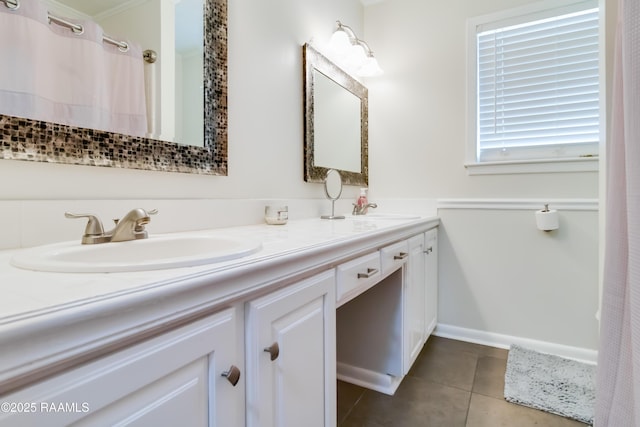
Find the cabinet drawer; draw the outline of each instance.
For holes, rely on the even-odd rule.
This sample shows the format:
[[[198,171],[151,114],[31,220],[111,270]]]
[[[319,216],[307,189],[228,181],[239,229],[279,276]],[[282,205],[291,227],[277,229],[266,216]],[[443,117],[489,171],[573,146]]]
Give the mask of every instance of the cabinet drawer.
[[[391,273],[401,266],[408,260],[409,254],[409,246],[407,241],[405,240],[386,247],[380,250],[382,274],[385,275]]]
[[[378,252],[374,252],[343,264],[337,267],[337,293],[336,291],[337,306],[340,306],[368,289],[380,280],[381,274],[380,256]]]

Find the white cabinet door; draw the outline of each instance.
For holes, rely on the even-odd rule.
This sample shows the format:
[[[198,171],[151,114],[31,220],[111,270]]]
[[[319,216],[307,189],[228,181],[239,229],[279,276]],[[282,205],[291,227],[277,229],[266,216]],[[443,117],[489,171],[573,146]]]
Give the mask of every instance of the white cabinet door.
[[[334,426],[336,422],[335,305],[335,272],[331,270],[247,303],[246,309],[247,413],[247,425],[258,427]]]
[[[425,302],[426,312],[425,331],[425,341],[434,330],[437,324],[438,306],[438,228],[433,228],[425,233],[425,243],[424,247],[425,261],[425,281],[426,285]]]
[[[408,273],[405,281],[404,304],[404,355],[403,360],[404,374],[406,375],[419,354],[425,341],[424,333],[425,329],[425,271],[424,238],[423,234],[409,238],[409,257],[407,265]]]
[[[2,398],[2,402],[30,403],[30,413],[25,413],[24,406],[16,407],[16,412],[0,412],[0,426],[65,426],[73,423],[78,426],[209,426],[231,426],[242,425],[244,421],[244,388],[240,381],[235,388],[220,374],[233,365],[242,367],[242,355],[238,353],[238,334],[236,309],[229,309],[84,365]]]

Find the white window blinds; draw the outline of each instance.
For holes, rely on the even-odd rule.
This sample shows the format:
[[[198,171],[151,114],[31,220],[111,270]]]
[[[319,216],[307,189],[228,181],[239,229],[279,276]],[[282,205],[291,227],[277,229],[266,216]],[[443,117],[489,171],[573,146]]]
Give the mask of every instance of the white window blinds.
[[[568,14],[477,32],[477,161],[564,158],[597,155],[599,136],[599,49],[598,9],[590,9]]]

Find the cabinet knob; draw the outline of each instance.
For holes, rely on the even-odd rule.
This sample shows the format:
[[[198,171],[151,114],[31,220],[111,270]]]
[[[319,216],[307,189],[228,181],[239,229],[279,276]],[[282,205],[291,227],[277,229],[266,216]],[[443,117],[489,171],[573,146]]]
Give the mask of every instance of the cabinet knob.
[[[424,252],[426,254],[428,254],[432,252],[433,251],[433,247],[431,245],[429,248],[428,246]]]
[[[270,353],[270,360],[273,361],[277,359],[279,355],[279,346],[277,342],[274,342],[271,346],[264,348],[264,352],[266,352]]]
[[[367,268],[367,272],[365,273],[358,273],[357,276],[359,278],[369,278],[378,273],[378,269],[372,268]]]
[[[401,260],[406,258],[410,255],[409,254],[405,252],[401,252],[397,255],[394,255],[394,260]]]
[[[240,369],[234,365],[230,365],[232,366],[228,370],[221,373],[221,376],[224,377],[235,387],[240,379],[241,373]]]

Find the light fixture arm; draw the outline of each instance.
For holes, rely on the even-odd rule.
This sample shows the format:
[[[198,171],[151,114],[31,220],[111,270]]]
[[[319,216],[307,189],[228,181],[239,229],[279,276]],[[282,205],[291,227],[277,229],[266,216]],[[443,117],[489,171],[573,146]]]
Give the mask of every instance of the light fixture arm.
[[[363,47],[366,55],[368,57],[374,57],[373,52],[369,46],[364,40],[358,39],[356,37],[356,43]]]
[[[342,31],[346,33],[352,45],[356,43],[358,39],[354,31],[348,26],[343,24],[338,20],[336,21],[337,27],[338,27],[336,31]]]
[[[344,24],[338,20],[336,21],[337,27],[337,31],[343,31],[348,36],[349,40],[352,45],[359,45],[363,47],[365,51],[366,57],[374,57],[373,52],[367,43],[363,40],[358,38],[352,28]]]

